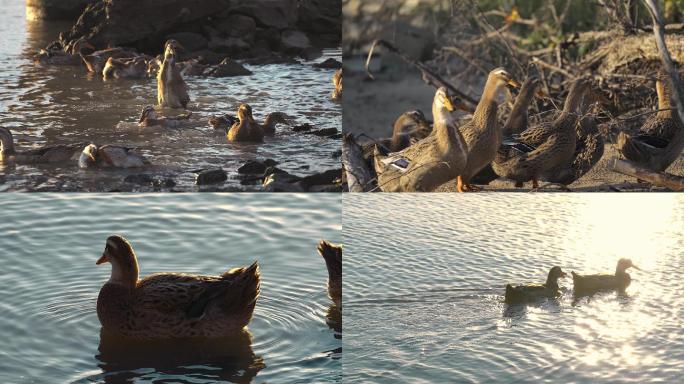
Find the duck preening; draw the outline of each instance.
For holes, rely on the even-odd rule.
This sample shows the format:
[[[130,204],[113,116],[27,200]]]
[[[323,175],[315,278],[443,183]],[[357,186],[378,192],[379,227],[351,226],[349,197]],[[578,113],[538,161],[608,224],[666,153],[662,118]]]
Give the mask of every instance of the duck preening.
[[[163,107],[178,108],[186,108],[190,100],[187,90],[187,86],[176,64],[177,60],[177,49],[182,46],[174,40],[170,40],[166,42],[163,60],[160,68],[157,73],[157,94],[158,104]]]
[[[337,306],[341,305],[342,295],[342,246],[333,244],[325,240],[321,240],[318,245],[318,253],[324,258],[328,272],[328,293],[330,297]]]
[[[573,271],[572,274],[575,294],[589,294],[604,290],[612,290],[623,291],[631,284],[631,276],[625,271],[629,268],[641,269],[634,265],[630,259],[623,258],[618,261],[614,275],[606,274],[581,275]]]
[[[568,275],[558,266],[555,266],[549,271],[546,283],[542,284],[531,284],[514,286],[510,284],[506,285],[505,298],[505,302],[508,304],[512,304],[530,302],[536,301],[544,298],[548,298],[552,299],[560,296],[560,292],[558,283],[558,279]]]
[[[110,278],[100,290],[97,302],[97,315],[104,329],[110,333],[136,339],[159,339],[197,337],[220,337],[234,334],[247,326],[251,319],[260,290],[260,275],[257,261],[248,267],[231,269],[217,276],[198,275],[181,273],[156,273],[139,280],[139,270],[137,258],[132,246],[124,237],[116,235],[108,238],[102,255],[95,264],[110,262],[112,266]]]
[[[187,122],[193,114],[191,112],[174,117],[167,117],[159,116],[153,106],[146,106],[142,109],[138,124],[141,127],[149,127],[158,126],[166,128],[174,128],[187,123]]]
[[[136,153],[135,149],[122,146],[112,145],[108,145],[98,146],[94,144],[88,144],[81,152],[78,162],[80,168],[133,168],[142,167],[149,165],[149,161],[142,156]]]
[[[79,153],[83,148],[83,143],[64,145],[45,146],[40,148],[22,151],[17,151],[14,146],[13,136],[10,130],[0,126],[0,163],[8,162],[20,164],[58,163],[62,162],[75,161],[79,158]]]

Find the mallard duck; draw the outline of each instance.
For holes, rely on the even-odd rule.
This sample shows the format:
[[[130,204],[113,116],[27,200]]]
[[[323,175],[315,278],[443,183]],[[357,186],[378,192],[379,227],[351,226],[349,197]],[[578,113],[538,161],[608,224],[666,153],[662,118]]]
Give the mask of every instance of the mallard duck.
[[[605,274],[581,275],[572,271],[572,273],[574,288],[576,294],[585,294],[592,293],[603,290],[614,290],[623,291],[631,284],[631,277],[625,270],[629,268],[641,269],[634,265],[630,259],[623,258],[618,261],[614,275]]]
[[[227,140],[233,142],[259,142],[263,141],[264,135],[264,131],[262,127],[254,121],[252,114],[252,108],[247,104],[241,104],[238,109],[238,116],[239,122],[234,123],[227,133]]]
[[[140,155],[134,152],[134,149],[121,146],[111,145],[104,145],[99,147],[94,144],[89,144],[83,149],[78,161],[79,168],[93,168],[97,167],[112,168],[135,168],[149,165],[149,161]]]
[[[103,328],[110,333],[136,339],[155,339],[201,337],[220,337],[230,335],[243,329],[250,321],[259,295],[260,275],[257,261],[247,268],[235,268],[216,276],[210,276],[179,273],[156,273],[139,280],[139,269],[136,255],[131,245],[123,236],[108,236],[103,254],[97,261],[97,265],[108,262],[112,265],[111,276],[100,290],[97,302],[97,314]]]
[[[499,175],[515,181],[517,186],[521,186],[524,181],[532,180],[534,188],[538,187],[538,180],[543,177],[547,179],[553,177],[559,167],[568,167],[573,163],[577,140],[575,126],[578,122],[578,111],[585,95],[589,90],[590,82],[581,78],[573,83],[565,101],[564,108],[551,124],[532,127],[521,133],[519,141],[508,142],[504,145],[514,146],[516,150],[499,150],[493,164],[494,171]]]
[[[41,49],[39,53],[34,56],[34,63],[44,65],[79,65],[83,62],[81,58],[84,49],[88,48],[93,50],[96,48],[83,37],[71,42],[61,50],[59,45],[52,45],[45,49]]]
[[[341,305],[342,295],[342,247],[323,240],[321,240],[318,245],[318,253],[324,258],[328,271],[328,293],[331,299],[339,306]]]
[[[157,74],[157,94],[158,104],[163,107],[178,108],[186,108],[190,100],[187,90],[187,86],[179,70],[176,65],[177,58],[176,49],[181,46],[174,40],[168,40],[165,46],[164,58]]]
[[[399,152],[387,154],[382,153],[379,147],[375,146],[374,161],[375,170],[378,176],[378,185],[384,191],[431,191],[440,185],[458,176],[461,172],[467,161],[466,147],[456,126],[454,118],[451,113],[455,107],[445,88],[441,86],[435,94],[432,107],[434,126],[432,132],[425,138]]]
[[[467,148],[468,153],[466,167],[458,174],[457,185],[458,192],[476,190],[470,183],[470,179],[493,160],[502,142],[502,133],[497,118],[498,103],[497,98],[503,87],[507,85],[514,87],[520,86],[504,68],[497,68],[490,72],[481,97],[471,120],[459,128]]]
[[[568,275],[558,266],[554,266],[548,273],[546,284],[531,284],[514,286],[510,284],[507,284],[505,294],[505,302],[508,304],[531,302],[546,298],[550,298],[552,299],[560,296],[558,281],[559,278],[565,277]]]
[[[141,127],[146,127],[159,126],[167,128],[174,128],[185,123],[189,120],[192,115],[192,112],[174,117],[159,117],[156,112],[153,106],[147,106],[142,109],[138,124]]]
[[[0,127],[0,163],[36,164],[41,163],[56,163],[74,161],[78,159],[79,153],[83,147],[83,143],[68,145],[63,145],[45,146],[40,148],[23,151],[16,151],[14,145],[13,137],[11,131],[5,127]]]
[[[672,86],[667,74],[661,70],[657,75],[656,84],[656,89],[658,97],[658,106],[659,112],[647,120],[636,135],[631,135],[625,132],[620,132],[617,139],[617,147],[624,158],[658,172],[666,170],[680,155],[684,147],[684,126],[671,102],[672,92]]]
[[[395,152],[402,150],[411,145],[412,141],[418,141],[428,136],[432,130],[432,128],[421,110],[417,109],[405,112],[396,119],[393,125],[393,132],[389,147],[390,151]]]
[[[342,98],[343,90],[343,70],[344,69],[340,68],[334,74],[332,78],[332,82],[334,86],[334,89],[330,97],[334,100],[338,100]]]
[[[126,78],[141,78],[146,75],[147,65],[144,57],[140,57],[125,59],[116,59],[110,56],[107,60],[102,73],[104,80]]]
[[[513,106],[508,117],[505,122],[502,129],[502,135],[504,139],[521,133],[528,128],[528,109],[535,95],[541,96],[540,89],[541,84],[539,79],[536,75],[531,75],[526,78],[522,85],[518,94],[515,99]]]
[[[80,55],[83,62],[89,72],[101,74],[107,61],[110,57],[115,59],[126,58],[133,58],[138,56],[135,52],[119,47],[115,47],[96,51],[88,55]]]

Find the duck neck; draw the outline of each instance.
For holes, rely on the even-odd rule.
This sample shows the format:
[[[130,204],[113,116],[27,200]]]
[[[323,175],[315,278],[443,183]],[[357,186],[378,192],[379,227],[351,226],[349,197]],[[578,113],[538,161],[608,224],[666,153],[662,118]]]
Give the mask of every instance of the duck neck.
[[[566,98],[562,112],[565,114],[578,113],[579,109],[582,104],[584,96],[584,89],[579,89],[581,88],[576,86],[571,88],[569,93]]]
[[[658,98],[658,106],[659,112],[657,112],[657,117],[662,118],[672,118],[671,93],[669,83],[669,79],[660,79],[656,81],[656,90]]]
[[[484,88],[483,93],[473,115],[473,121],[476,127],[483,130],[489,127],[497,125],[488,124],[490,120],[495,119],[498,106],[496,99],[503,84],[496,77],[490,76],[487,81]]]
[[[112,268],[109,283],[123,286],[130,289],[134,289],[138,281],[139,273],[138,266],[136,257],[133,255],[131,260],[126,262],[112,261]]]
[[[270,130],[274,130],[276,126],[277,123],[274,115],[271,113],[266,116],[265,120],[263,125],[264,129]]]
[[[546,283],[546,287],[555,291],[558,291],[559,289],[557,278],[556,278],[552,276],[548,276],[547,279]]]
[[[530,105],[536,89],[536,83],[532,81],[526,81],[523,85],[518,96],[517,97],[509,116],[504,125],[503,130],[505,136],[507,136],[521,132],[528,126],[528,109]]]
[[[459,132],[455,127],[454,119],[450,112],[444,106],[437,106],[433,104],[433,113],[434,125],[433,130],[435,133],[439,145],[449,145],[452,143],[456,143],[460,142]]]
[[[13,141],[13,138],[10,131],[5,128],[0,128],[0,159],[6,156],[16,154]]]
[[[628,273],[626,273],[626,268],[625,268],[621,266],[618,266],[616,267],[615,276],[624,276]]]

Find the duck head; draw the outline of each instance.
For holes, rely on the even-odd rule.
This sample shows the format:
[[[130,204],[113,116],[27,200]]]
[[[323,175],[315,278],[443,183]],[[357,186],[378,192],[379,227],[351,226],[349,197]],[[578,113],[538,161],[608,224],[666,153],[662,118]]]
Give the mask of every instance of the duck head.
[[[574,82],[571,86],[567,96],[566,97],[563,109],[563,112],[568,113],[578,113],[583,105],[585,97],[590,90],[591,83],[588,78],[580,78]]]
[[[642,270],[635,265],[634,265],[630,259],[625,258],[621,258],[618,262],[617,264],[616,271],[616,275],[625,273],[626,269],[631,268],[641,271]]]
[[[97,161],[97,153],[98,147],[94,144],[89,144],[84,148],[79,157],[78,163],[80,168],[87,168],[96,165]]]
[[[252,109],[250,105],[246,104],[241,104],[238,109],[237,113],[239,118],[241,122],[244,121],[252,122],[253,124],[254,120],[252,114]]]
[[[467,106],[458,98],[449,96],[445,87],[440,87],[436,92],[433,101],[433,115],[435,110],[452,112],[457,109],[468,111]]]
[[[9,129],[0,126],[0,160],[6,157],[11,155],[15,155],[16,153],[14,148],[13,137]]]
[[[113,57],[109,57],[106,62],[102,71],[103,78],[105,79],[109,79],[113,77],[114,76],[114,72],[118,67],[118,63],[114,61]]]
[[[157,119],[157,115],[155,110],[153,106],[148,105],[143,108],[138,122],[139,124],[149,119],[153,119],[151,120]]]
[[[546,286],[553,289],[558,289],[558,279],[561,278],[567,277],[567,274],[558,266],[553,266],[549,272],[547,279]]]
[[[122,236],[118,235],[114,235],[107,238],[105,248],[101,257],[96,262],[96,266],[108,262],[112,265],[112,269],[109,283],[120,284],[131,288],[135,286],[139,274],[137,258],[131,244]]]
[[[183,48],[183,46],[175,40],[171,39],[172,40],[168,40],[165,44],[164,55],[164,60],[174,62],[177,58],[177,50]]]
[[[495,69],[491,71],[488,77],[488,82],[493,82],[497,89],[503,86],[507,86],[515,88],[520,88],[520,84],[517,81],[513,79],[512,75],[506,70],[501,67]]]

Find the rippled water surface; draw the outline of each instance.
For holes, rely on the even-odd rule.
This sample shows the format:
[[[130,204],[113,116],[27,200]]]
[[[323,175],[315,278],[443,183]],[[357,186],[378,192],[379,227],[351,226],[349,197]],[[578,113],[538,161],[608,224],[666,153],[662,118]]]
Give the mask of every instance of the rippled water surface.
[[[339,167],[339,160],[331,155],[340,149],[339,140],[291,132],[290,128],[280,125],[275,137],[267,138],[263,145],[228,143],[224,134],[214,131],[207,123],[207,116],[235,112],[239,104],[245,102],[252,106],[255,118],[259,121],[269,112],[280,111],[292,116],[294,124],[310,123],[318,128],[341,128],[341,106],[328,98],[332,89],[331,78],[335,70],[312,68],[311,63],[247,66],[254,74],[250,76],[223,78],[186,77],[191,99],[189,109],[195,116],[192,125],[185,129],[139,129],[136,125],[142,106],[156,104],[156,79],[104,81],[98,76],[89,76],[83,67],[55,66],[33,66],[32,55],[55,38],[59,32],[69,28],[70,24],[37,22],[25,20],[24,0],[0,0],[0,125],[13,131],[18,150],[62,143],[94,142],[100,144],[117,144],[137,147],[153,164],[147,169],[99,172],[79,170],[76,164],[57,166],[0,166],[0,190],[72,190],[105,191],[120,189],[147,190],[151,187],[123,184],[126,175],[145,173],[160,178],[171,178],[177,183],[174,190],[196,190],[193,170],[221,167],[229,173],[229,181],[211,188],[230,190],[259,190],[260,186],[241,185],[235,170],[248,160],[271,158],[279,162],[278,167],[300,176]],[[324,50],[324,56],[314,61],[319,62],[331,57],[341,60],[340,49]]]
[[[480,383],[577,382],[605,383],[626,382],[680,382],[684,374],[684,331],[682,327],[684,312],[683,284],[680,272],[684,267],[684,195],[524,195],[471,195],[467,196],[374,194],[344,196],[344,260],[345,382],[409,383],[466,382]],[[508,307],[502,302],[506,283],[543,282],[553,264],[582,273],[613,272],[620,257],[628,257],[645,271],[628,270],[633,280],[625,295],[605,293],[573,300],[572,279],[561,279],[559,284],[567,290],[558,301],[544,301],[534,305]]]
[[[0,309],[0,383],[119,383],[128,382],[145,383],[288,382],[341,382],[341,318],[326,295],[327,272],[324,261],[316,252],[318,239],[341,240],[340,195],[259,195],[257,199],[253,194],[213,195],[49,195],[4,195],[0,200],[2,211],[0,223]],[[261,292],[248,332],[238,337],[197,344],[123,345],[101,337],[95,304],[100,287],[110,276],[110,264],[94,265],[104,248],[106,238],[115,232],[127,236],[137,253],[142,276],[160,271],[180,271],[204,274],[218,274],[229,268],[248,265],[259,260],[262,275]]]

